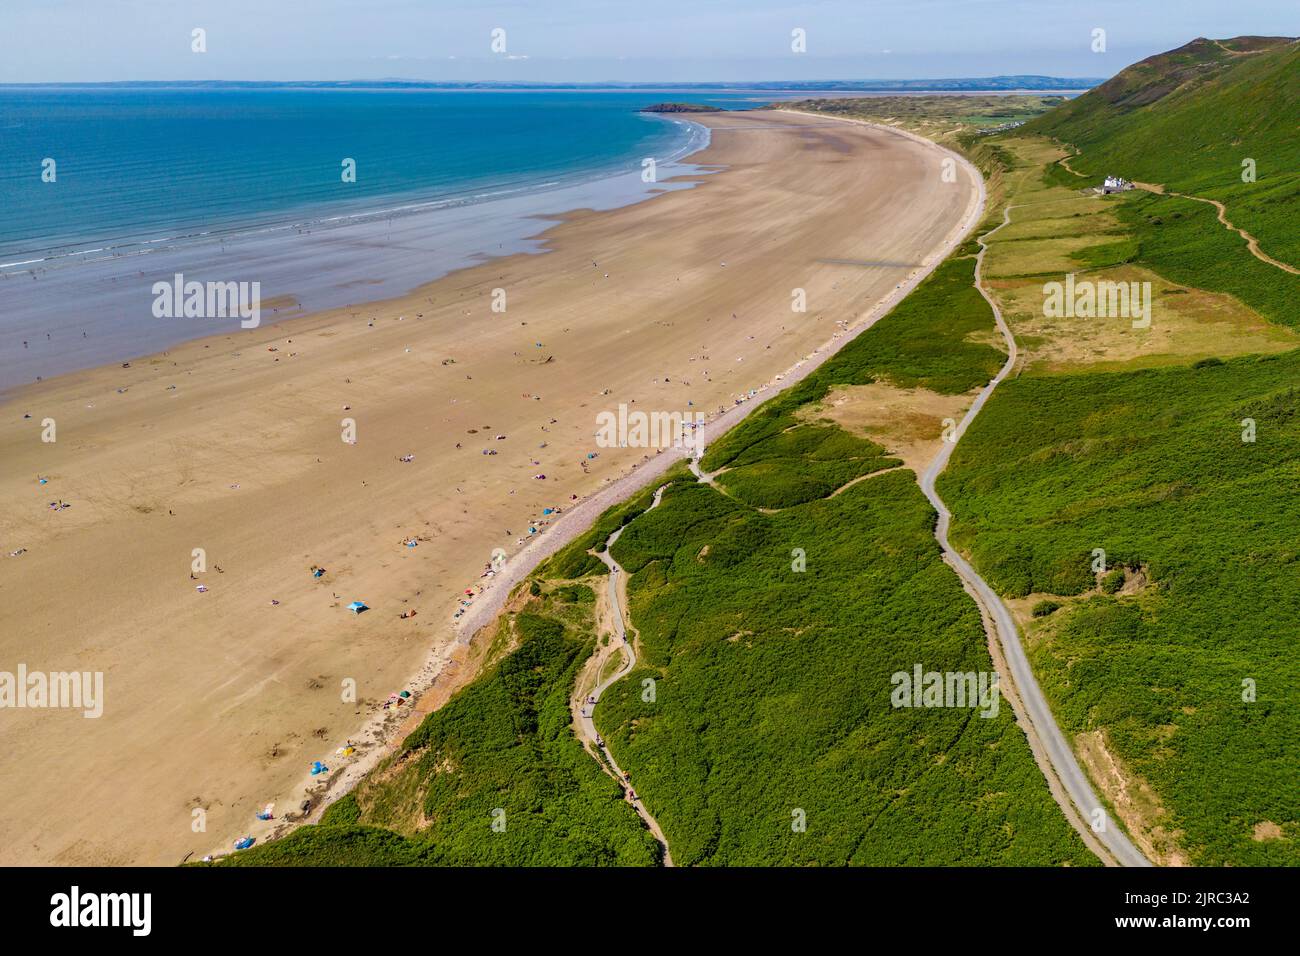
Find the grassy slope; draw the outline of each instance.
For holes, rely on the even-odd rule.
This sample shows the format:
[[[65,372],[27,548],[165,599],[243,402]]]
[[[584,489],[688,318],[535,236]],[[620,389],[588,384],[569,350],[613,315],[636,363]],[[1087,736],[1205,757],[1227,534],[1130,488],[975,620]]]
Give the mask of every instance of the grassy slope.
[[[1300,112],[1300,43],[1286,42],[1272,44],[1224,41],[1230,48],[1257,52],[1233,55],[1209,40],[1197,40],[1181,48],[1134,64],[1101,86],[1025,125],[1024,130],[1053,136],[1078,148],[1082,153],[1070,165],[1099,179],[1110,173],[1225,202],[1231,222],[1257,236],[1264,251],[1285,262],[1300,264],[1300,235],[1293,227],[1300,210],[1300,141],[1296,136],[1296,117]],[[1257,162],[1257,182],[1242,183],[1242,161],[1250,157]]]
[[[1300,291],[1300,278],[1256,259],[1237,234],[1223,229],[1212,206],[1173,196],[1144,194],[1131,196],[1118,206],[1120,218],[1136,241],[1113,259],[1117,262],[1141,262],[1174,281],[1201,288],[1228,293],[1274,323],[1300,328],[1300,311],[1295,304]],[[1294,211],[1300,215],[1300,204]]]
[[[534,602],[514,619],[520,645],[424,721],[404,742],[400,752],[367,777],[355,793],[330,808],[319,826],[303,827],[287,837],[224,859],[233,865],[654,865],[660,850],[617,787],[572,735],[568,700],[577,671],[593,649],[589,631],[563,621],[586,621],[591,601],[575,590]],[[493,811],[505,810],[505,832],[493,831]],[[559,598],[581,598],[573,608],[562,607]]]
[[[960,443],[938,489],[955,512],[954,538],[993,585],[1008,595],[1093,593],[1055,616],[1045,639],[1033,641],[1032,663],[1062,725],[1074,734],[1104,728],[1118,756],[1152,785],[1170,813],[1162,826],[1182,833],[1182,848],[1197,864],[1300,864],[1295,797],[1300,771],[1300,672],[1292,623],[1300,614],[1300,501],[1293,492],[1300,477],[1300,351],[1263,359],[1248,357],[1223,364],[1122,373],[1022,378],[1005,383]],[[1105,548],[1110,566],[1145,567],[1152,583],[1135,595],[1096,594],[1090,553]],[[1265,821],[1282,825],[1285,841],[1256,842],[1252,828]],[[1257,442],[1243,444],[1241,420],[1250,417],[1258,424]],[[1258,681],[1258,702],[1242,702],[1244,678]]]
[[[1181,364],[1113,373],[1087,367],[1110,356],[1090,356],[1064,372],[1029,372],[1004,383],[960,443],[938,489],[955,512],[953,538],[991,583],[1009,597],[1056,594],[1063,609],[1027,629],[1031,660],[1064,730],[1074,735],[1104,731],[1107,746],[1130,772],[1153,789],[1156,806],[1147,821],[1165,832],[1164,848],[1198,864],[1300,864],[1294,785],[1300,770],[1297,670],[1289,625],[1300,606],[1300,553],[1293,540],[1299,514],[1292,491],[1300,471],[1300,405],[1293,387],[1300,378],[1300,351]],[[1137,194],[1102,203],[1117,213],[1114,234],[1074,254],[1082,272],[1129,262],[1189,287],[1228,293],[1267,319],[1294,327],[1300,280],[1251,257],[1240,238],[1223,230],[1210,207],[1179,198]],[[1002,246],[1003,267],[1021,260],[1033,274],[1039,246],[1086,234],[1095,215],[1055,220],[1053,234]],[[1145,587],[1114,593],[1131,571],[1100,586],[1090,567],[1094,548],[1105,548],[1111,567],[1142,569]],[[1080,181],[1057,165],[1042,169],[1042,184],[1074,188]],[[1063,140],[1081,143],[1095,134],[1085,124],[1053,130]],[[1149,163],[1179,162],[1176,149],[1152,150]],[[1241,442],[1244,418],[1257,421],[1257,442]],[[1242,701],[1243,679],[1257,681],[1258,701]],[[1293,155],[1298,138],[1293,124],[1278,150]],[[1234,336],[1221,340],[1224,355],[1242,351]],[[1151,355],[1148,364],[1169,364],[1170,356]],[[1035,183],[1034,170],[1023,170],[1019,182]],[[1011,313],[1013,327],[1034,318]]]
[[[638,670],[608,692],[596,714],[598,725],[668,837],[676,861],[683,864],[1087,864],[1095,862],[1057,809],[1007,706],[990,720],[969,709],[892,709],[890,675],[920,662],[927,670],[988,671],[992,668],[978,611],[942,560],[932,534],[934,515],[907,470],[869,478],[829,500],[822,489],[795,485],[784,510],[770,515],[700,484],[674,486],[657,509],[632,521],[613,549],[628,571],[632,615],[643,649]],[[795,411],[839,385],[885,380],[955,393],[983,383],[1003,361],[996,349],[966,342],[966,335],[990,327],[992,314],[970,287],[973,264],[969,254],[945,264],[915,295],[788,394],[771,401],[708,451],[706,468],[742,461],[774,464],[773,481],[797,478],[808,459],[788,454]],[[823,423],[797,427],[801,447],[824,460],[864,455],[867,442]],[[807,571],[792,570],[794,548],[806,552]],[[644,701],[643,680],[656,680],[654,702]],[[796,810],[806,814],[807,832],[793,830]]]

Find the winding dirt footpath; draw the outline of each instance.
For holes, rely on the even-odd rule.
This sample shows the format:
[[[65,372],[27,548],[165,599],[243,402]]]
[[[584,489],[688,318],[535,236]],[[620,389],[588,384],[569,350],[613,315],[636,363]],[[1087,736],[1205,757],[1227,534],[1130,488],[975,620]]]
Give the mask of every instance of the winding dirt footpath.
[[[1014,369],[1018,355],[1017,345],[996,301],[981,282],[988,237],[1010,223],[1012,205],[1005,210],[1002,223],[976,239],[981,247],[975,265],[975,286],[988,303],[1009,351],[1007,361],[974,400],[951,440],[947,441],[919,479],[920,487],[939,515],[934,534],[948,563],[962,579],[963,586],[980,607],[987,627],[991,626],[999,641],[1015,696],[1010,699],[1017,712],[1028,719],[1020,721],[1056,800],[1089,847],[1097,852],[1099,842],[1106,851],[1099,854],[1105,863],[1139,867],[1151,865],[1103,808],[1053,716],[1029,665],[1012,615],[999,596],[948,541],[951,513],[935,489],[936,478],[945,468],[957,443],[1000,382]],[[1077,815],[1063,797],[1061,786],[1068,794]],[[1101,821],[1100,826],[1085,827],[1082,821]]]
[[[666,837],[655,819],[646,808],[596,729],[593,720],[594,711],[604,691],[627,675],[636,665],[635,645],[627,638],[627,627],[631,620],[618,595],[626,580],[623,569],[612,557],[610,550],[623,531],[625,526],[619,528],[608,537],[605,550],[597,555],[609,568],[608,594],[617,637],[621,643],[624,661],[619,670],[597,685],[584,700],[580,701],[580,711],[575,721],[580,737],[601,755],[608,766],[601,765],[621,786],[631,804],[663,849],[663,866],[670,867],[674,866]],[[656,489],[649,511],[657,508],[667,485]]]
[[[1134,182],[1134,186],[1149,192],[1173,196],[1212,205],[1217,211],[1218,220],[1225,228],[1238,234],[1246,243],[1248,249],[1254,257],[1267,264],[1292,274],[1300,275],[1300,269],[1275,259],[1263,252],[1259,247],[1258,239],[1243,229],[1235,226],[1226,216],[1226,207],[1222,202],[1215,200],[1174,191],[1167,191],[1162,185]]]
[[[1170,195],[1212,205],[1217,211],[1218,220],[1225,228],[1238,234],[1246,243],[1251,254],[1262,262],[1292,274],[1300,274],[1300,269],[1273,258],[1260,249],[1258,239],[1243,229],[1235,226],[1226,216],[1226,207],[1222,202],[1215,200],[1174,191],[1169,191],[1161,184],[1142,183],[1134,181],[1134,186],[1145,191],[1163,195]],[[1069,160],[1081,154],[1077,152],[1069,157],[1064,157],[1059,161],[1061,166],[1071,173],[1081,178],[1087,178],[1087,174],[1079,172],[1069,165]],[[1233,51],[1226,51],[1235,55],[1242,55]]]

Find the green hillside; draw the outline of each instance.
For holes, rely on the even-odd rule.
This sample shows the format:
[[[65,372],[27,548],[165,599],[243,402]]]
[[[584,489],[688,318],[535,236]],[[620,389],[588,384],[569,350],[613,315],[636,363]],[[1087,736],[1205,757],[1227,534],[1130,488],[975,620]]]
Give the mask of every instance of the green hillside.
[[[506,621],[502,634],[515,645],[503,658],[426,719],[377,770],[326,812],[319,825],[302,827],[289,836],[222,859],[222,864],[244,866],[493,866],[649,866],[659,862],[659,848],[609,775],[587,754],[570,730],[569,697],[577,671],[594,648],[590,602],[570,602],[571,591],[539,596]]]
[[[1294,622],[1300,611],[1300,555],[1294,537],[1300,514],[1294,490],[1300,471],[1300,351],[1281,354],[1120,373],[1020,377],[1004,384],[958,445],[938,488],[955,513],[953,539],[994,587],[1012,597],[1049,593],[1068,605],[1026,635],[1031,661],[1061,727],[1070,735],[1102,734],[1110,749],[1154,789],[1153,821],[1168,833],[1184,861],[1200,866],[1300,864],[1295,807],[1300,731],[1300,666],[1295,658]],[[1091,565],[1095,549],[1104,549],[1108,568],[1122,571],[1100,588]],[[1257,423],[1257,438],[1242,441],[1245,419]]]
[[[1265,253],[1290,264],[1300,263],[1300,237],[1293,225],[1300,209],[1300,41],[1290,38],[1243,37],[1219,41],[1201,38],[1128,67],[1106,83],[1025,125],[1024,131],[1049,135],[1081,151],[1069,165],[1098,178],[1112,174],[1223,202],[1233,223],[1256,236]],[[1256,182],[1242,182],[1244,160],[1254,159]]]
[[[634,518],[611,550],[629,574],[629,604],[642,647],[638,668],[603,697],[595,722],[666,834],[677,865],[1091,865],[1096,863],[1056,806],[1009,707],[987,720],[967,708],[894,709],[889,700],[891,675],[920,663],[940,671],[991,672],[992,666],[978,609],[941,557],[933,535],[935,516],[908,469],[897,467],[852,484],[873,458],[870,441],[820,417],[830,391],[881,382],[959,395],[985,382],[1003,360],[1002,352],[967,337],[992,326],[991,311],[972,286],[974,244],[970,242],[885,318],[798,385],[777,397],[709,448],[702,467],[720,470],[716,485],[676,483],[658,508]],[[651,701],[642,692],[648,680],[658,689]],[[804,554],[806,569],[791,563]]]

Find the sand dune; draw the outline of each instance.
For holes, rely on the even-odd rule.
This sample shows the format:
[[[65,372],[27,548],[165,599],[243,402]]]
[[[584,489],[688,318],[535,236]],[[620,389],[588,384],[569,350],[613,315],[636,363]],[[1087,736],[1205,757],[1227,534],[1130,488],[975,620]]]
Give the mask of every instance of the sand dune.
[[[21,392],[0,409],[0,669],[104,671],[105,711],[99,720],[59,710],[0,710],[0,863],[168,863],[229,846],[268,801],[293,810],[311,760],[341,768],[333,753],[420,670],[426,680],[449,653],[457,595],[473,585],[496,547],[513,554],[545,507],[568,509],[641,461],[646,450],[596,448],[596,414],[624,402],[641,410],[717,412],[865,315],[944,240],[969,206],[974,188],[964,175],[943,183],[938,152],[893,133],[784,113],[712,114],[713,145],[691,161],[726,167],[694,188],[610,212],[574,212],[548,231],[548,254],[504,258],[453,274],[397,300],[310,316],[47,382]],[[191,580],[192,551],[205,548],[208,571]],[[40,421],[57,421],[57,442],[42,443]],[[492,289],[506,289],[506,313],[491,311]],[[806,290],[807,313],[790,310],[795,288]],[[341,700],[343,680],[356,680],[358,702]],[[356,421],[356,444],[342,441],[344,418]],[[192,829],[195,807],[206,809],[206,832]],[[373,609],[357,617],[344,608],[355,598]]]

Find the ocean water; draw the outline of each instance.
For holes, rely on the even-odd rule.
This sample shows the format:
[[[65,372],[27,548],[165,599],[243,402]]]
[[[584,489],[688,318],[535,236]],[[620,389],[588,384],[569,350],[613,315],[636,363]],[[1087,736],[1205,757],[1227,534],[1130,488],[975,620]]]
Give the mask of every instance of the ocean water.
[[[541,250],[537,237],[550,224],[540,217],[576,208],[608,208],[644,199],[654,190],[680,186],[642,182],[642,159],[654,157],[660,180],[696,170],[681,160],[707,143],[707,130],[682,118],[640,114],[639,108],[671,97],[745,107],[754,105],[752,94],[655,91],[467,91],[296,89],[0,88],[0,390],[62,372],[158,350],[187,339],[239,329],[238,318],[156,318],[152,285],[181,272],[189,281],[260,281],[262,300],[297,299],[292,314],[393,296],[490,255]],[[343,181],[343,160],[355,160],[356,182]],[[54,182],[42,181],[45,159],[54,159]]]
[[[428,199],[509,190],[622,169],[637,157],[669,154],[683,140],[678,128],[635,111],[649,99],[636,94],[300,89],[140,89],[88,88],[0,91],[0,250],[0,263],[43,257],[95,243],[111,248],[208,230],[224,230],[378,206],[391,198]],[[57,162],[57,183],[43,183],[41,162],[48,156]],[[343,159],[356,160],[356,183],[341,180]]]

